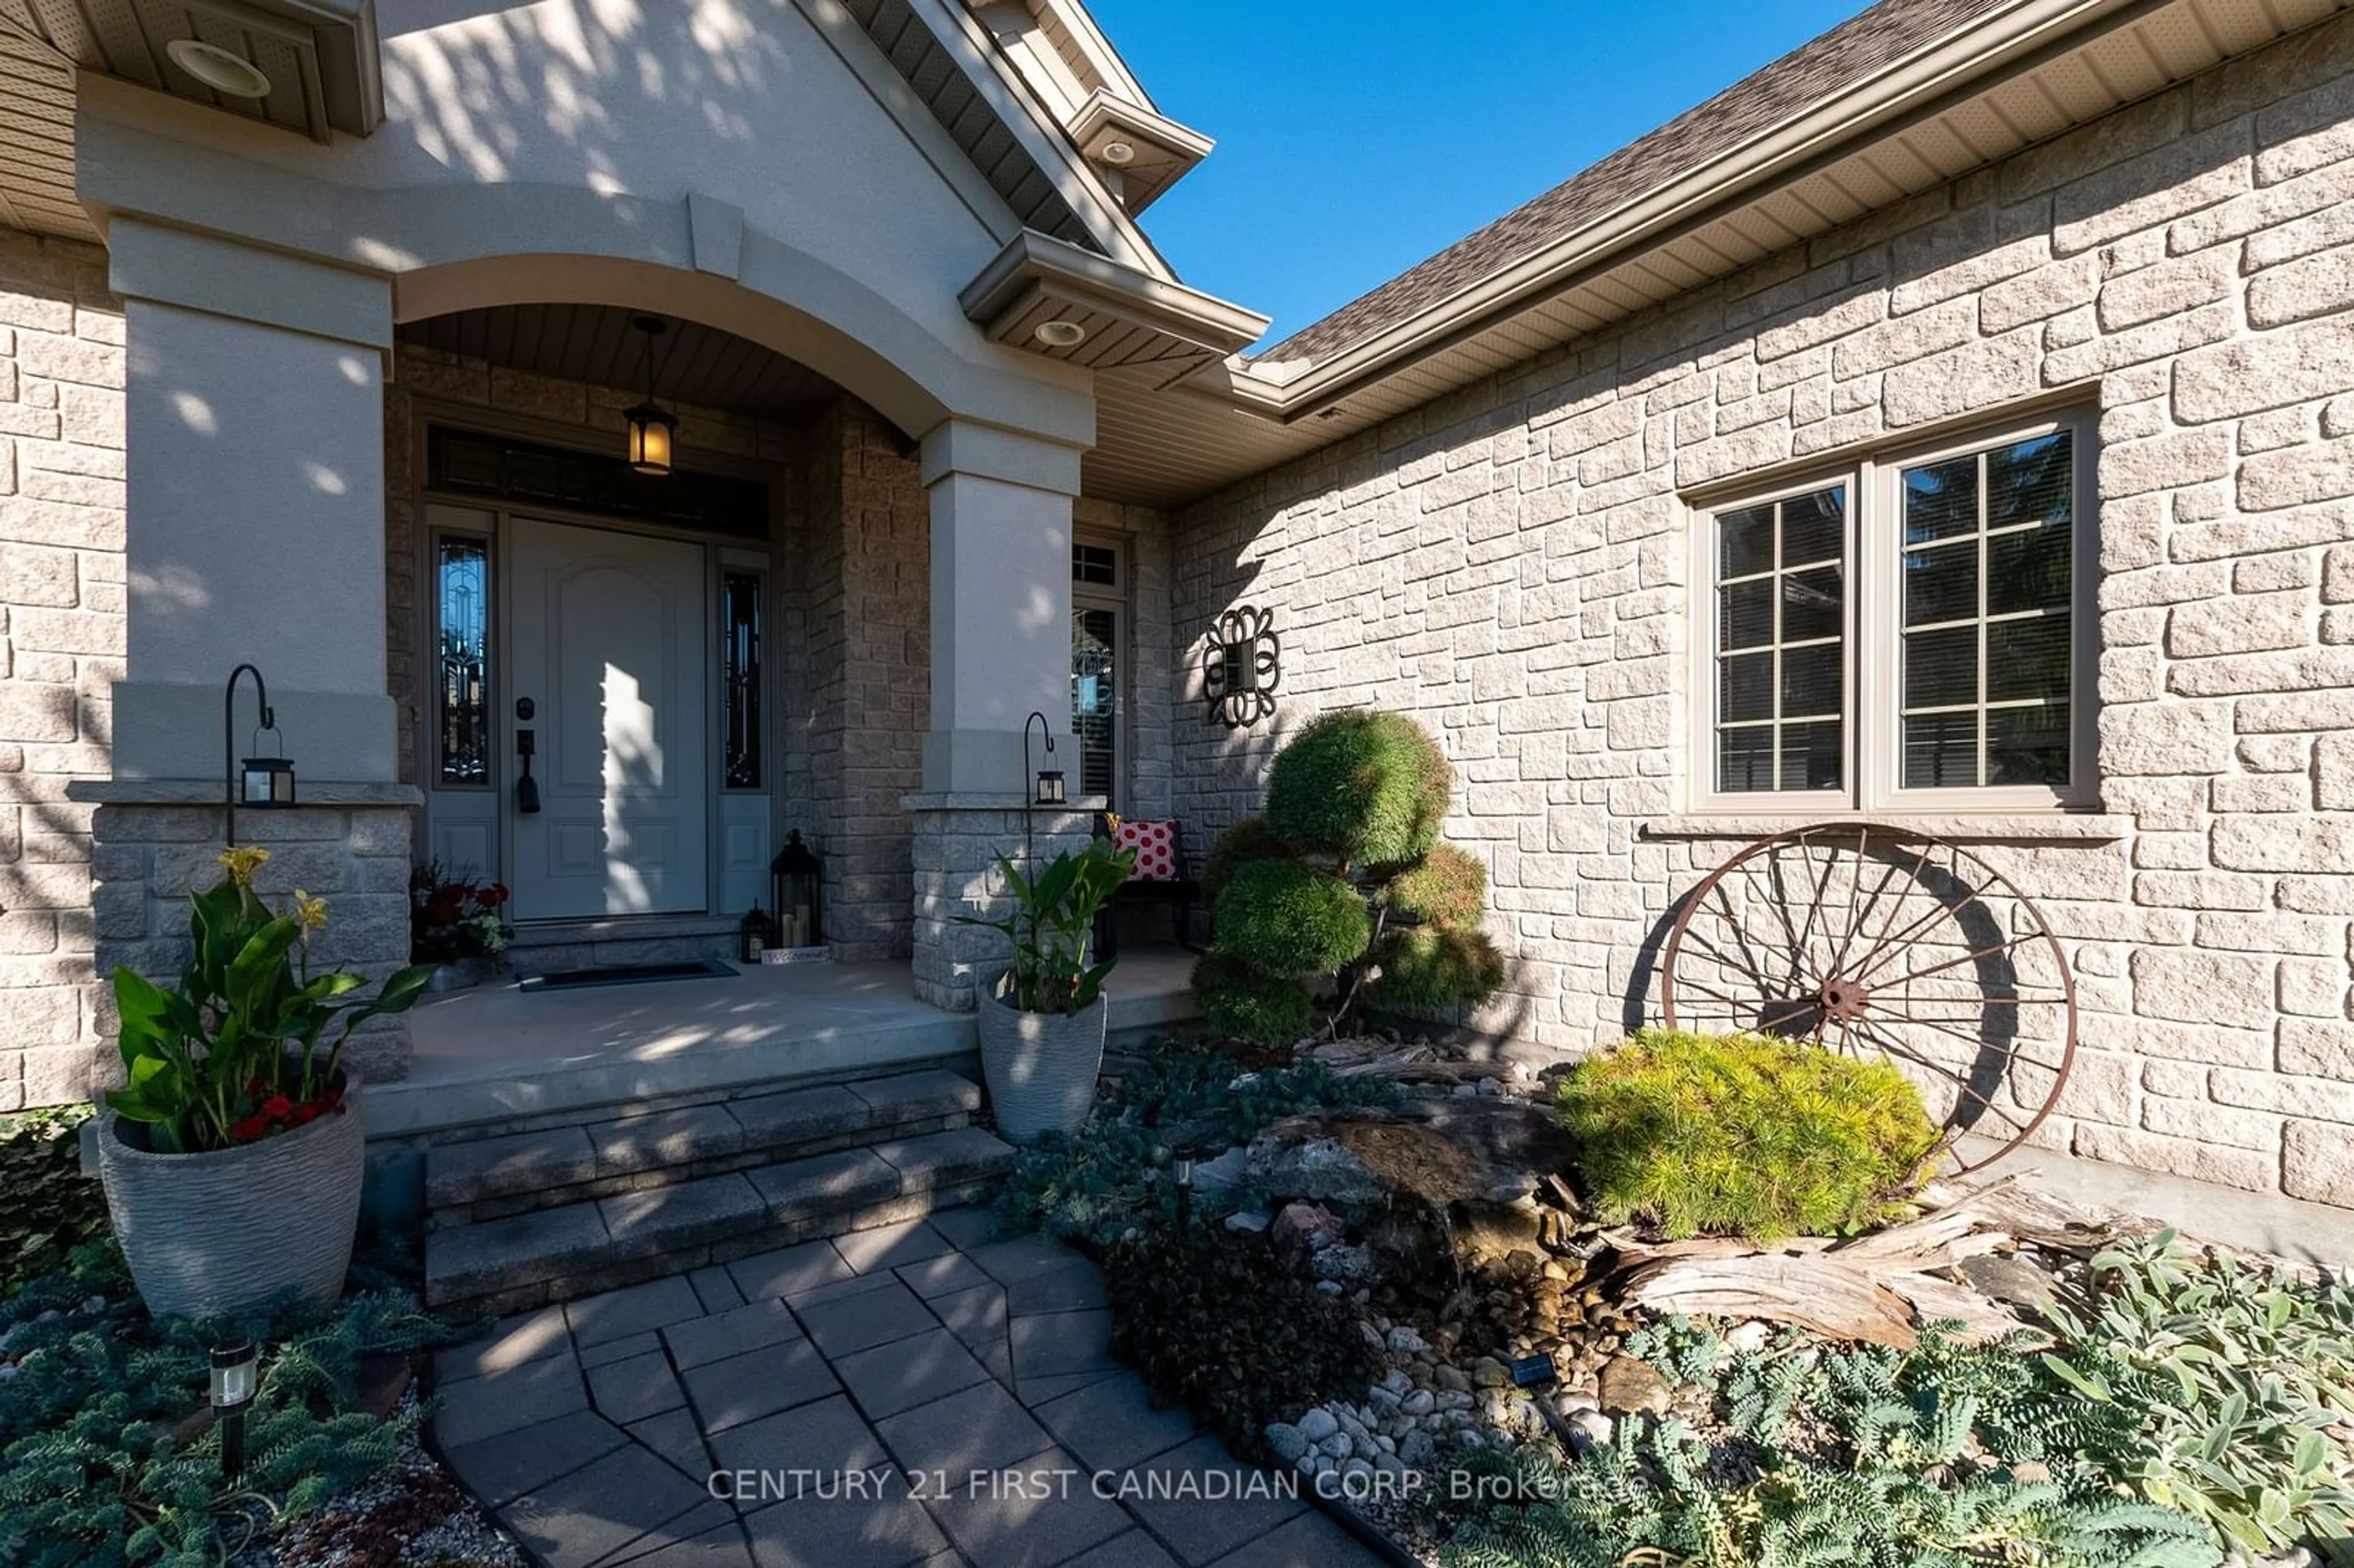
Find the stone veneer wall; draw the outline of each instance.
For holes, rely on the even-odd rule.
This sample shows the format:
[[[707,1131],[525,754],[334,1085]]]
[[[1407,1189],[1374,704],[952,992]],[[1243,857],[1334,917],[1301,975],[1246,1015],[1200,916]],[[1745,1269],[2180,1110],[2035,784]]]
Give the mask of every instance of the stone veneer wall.
[[[370,803],[363,799],[338,804],[308,801],[293,810],[244,810],[237,820],[239,842],[267,848],[271,858],[256,871],[254,888],[271,906],[282,908],[295,888],[326,900],[330,924],[309,941],[307,960],[316,969],[343,969],[377,981],[408,963],[411,810],[404,803]],[[190,957],[188,895],[219,883],[226,823],[219,805],[111,803],[97,807],[95,817],[98,930],[96,958],[101,973],[123,965],[163,982],[178,977]],[[406,1077],[411,1052],[403,1018],[370,1019],[354,1033],[344,1065],[372,1083]],[[94,1070],[99,1082],[120,1083],[120,1061],[101,1055]],[[108,793],[135,800],[139,785],[114,785]]]
[[[1733,844],[1654,836],[1687,781],[1690,553],[1681,492],[1797,459],[1933,429],[2073,387],[2099,404],[2100,778],[2107,809],[2131,818],[2123,842],[1995,850],[2067,940],[2084,1005],[2076,1073],[2042,1140],[2084,1155],[2354,1205],[2354,1015],[2349,1015],[2349,916],[2354,913],[2354,17],[2341,17],[1939,189],[1212,498],[1179,519],[1176,614],[1193,638],[1235,599],[1274,605],[1286,656],[1278,719],[1246,741],[1177,715],[1178,800],[1191,830],[1214,830],[1256,805],[1271,747],[1321,707],[1373,702],[1411,712],[1441,734],[1459,773],[1452,834],[1490,865],[1494,932],[1515,959],[1513,981],[1490,1020],[1554,1053],[1586,1047],[1657,1012],[1647,951],[1673,897]]]
[[[124,323],[121,303],[108,292],[105,253],[94,247],[0,228],[0,1112],[85,1097],[105,1008],[96,978],[90,877],[92,808],[65,799],[68,781],[111,772],[111,683],[122,677],[124,644]]]
[[[901,800],[921,788],[923,736],[928,723],[929,628],[929,512],[916,455],[877,415],[846,397],[818,423],[812,443],[806,615],[811,694],[808,721],[817,832],[811,835],[826,868],[822,923],[832,954],[843,962],[908,958],[913,940],[911,844],[916,827]]]

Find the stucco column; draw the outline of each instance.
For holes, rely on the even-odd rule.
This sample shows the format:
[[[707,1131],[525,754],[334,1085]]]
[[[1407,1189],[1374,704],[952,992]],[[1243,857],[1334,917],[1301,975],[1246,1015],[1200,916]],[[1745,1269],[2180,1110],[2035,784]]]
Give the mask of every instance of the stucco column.
[[[301,776],[313,780],[395,780],[394,708],[386,686],[383,372],[392,336],[390,287],[384,280],[123,219],[109,234],[111,283],[125,299],[127,341],[127,680],[116,685],[115,778],[217,779],[221,750],[218,690],[235,665],[250,661],[262,670]]]
[[[952,420],[925,437],[921,471],[929,500],[931,672],[923,792],[904,801],[913,819],[915,986],[922,1001],[960,1012],[974,1007],[977,976],[1004,952],[994,934],[957,924],[958,916],[999,916],[1007,906],[996,857],[1023,853],[1024,812],[1035,769],[1054,765],[1076,789],[1076,752],[1069,740],[1072,505],[1079,485],[1077,449]],[[1067,810],[1029,813],[1031,842],[1042,860],[1084,842],[1100,801],[1073,794]],[[1051,765],[1036,738],[1025,769],[1023,727],[1033,712],[1044,714],[1056,747]]]
[[[257,885],[274,902],[297,887],[327,899],[330,928],[313,943],[313,959],[378,978],[407,961],[409,820],[418,792],[397,782],[394,708],[386,683],[384,369],[392,333],[389,285],[380,279],[123,218],[109,232],[111,283],[126,300],[126,678],[113,685],[112,779],[75,784],[73,798],[93,801],[93,915],[98,973],[123,965],[166,979],[186,960],[188,892],[217,881],[223,838],[223,686],[234,667],[250,662],[264,673],[281,735],[260,736],[261,750],[290,755],[297,768],[299,810],[240,813],[239,837],[272,851]],[[345,1058],[371,1079],[401,1076],[409,1053],[398,1020],[377,1021]],[[241,687],[232,746],[245,756],[258,705],[249,682]]]

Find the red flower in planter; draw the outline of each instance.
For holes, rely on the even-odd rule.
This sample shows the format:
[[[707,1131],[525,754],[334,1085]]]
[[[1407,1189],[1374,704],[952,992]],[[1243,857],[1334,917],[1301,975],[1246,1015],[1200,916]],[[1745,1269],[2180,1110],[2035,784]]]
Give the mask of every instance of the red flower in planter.
[[[317,1102],[304,1104],[297,1109],[293,1118],[296,1126],[306,1126],[318,1118],[325,1107]]]
[[[484,910],[495,909],[507,902],[511,896],[510,890],[503,884],[492,884],[477,892],[477,901]]]
[[[270,1131],[269,1122],[263,1116],[257,1115],[245,1118],[232,1124],[229,1130],[232,1140],[238,1143],[248,1143],[260,1140]]]
[[[284,1121],[292,1116],[294,1110],[293,1102],[287,1097],[281,1094],[272,1096],[264,1101],[261,1107],[261,1115],[274,1121]]]

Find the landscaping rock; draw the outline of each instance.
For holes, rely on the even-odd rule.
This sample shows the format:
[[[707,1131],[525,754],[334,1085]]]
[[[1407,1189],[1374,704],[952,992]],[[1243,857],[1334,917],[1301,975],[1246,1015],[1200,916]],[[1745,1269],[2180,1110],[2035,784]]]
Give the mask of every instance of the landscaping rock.
[[[1311,1446],[1305,1433],[1299,1425],[1284,1423],[1275,1423],[1267,1426],[1265,1435],[1270,1450],[1283,1462],[1295,1465],[1309,1454]]]
[[[1297,1201],[1281,1208],[1269,1228],[1269,1237],[1276,1246],[1311,1254],[1320,1252],[1341,1242],[1346,1233],[1346,1224],[1320,1204]]]
[[[1390,1111],[1321,1112],[1287,1119],[1264,1129],[1250,1145],[1246,1170],[1253,1183],[1291,1197],[1341,1202],[1373,1202],[1400,1191],[1436,1206],[1462,1202],[1513,1204],[1532,1196],[1546,1177],[1567,1169],[1574,1146],[1552,1111],[1512,1098],[1450,1098],[1412,1102]]]
[[[1963,1258],[1956,1266],[1961,1274],[1980,1293],[1995,1300],[2036,1310],[2047,1308],[2054,1300],[2054,1282],[2047,1272],[2017,1255],[1988,1254]]]
[[[1375,1266],[1370,1249],[1363,1245],[1348,1246],[1331,1245],[1314,1255],[1311,1270],[1322,1280],[1342,1282],[1363,1282],[1374,1277]]]
[[[1331,1411],[1322,1407],[1308,1410],[1297,1425],[1310,1443],[1320,1443],[1335,1435],[1339,1430],[1339,1423]]]
[[[1598,1404],[1601,1410],[1616,1414],[1637,1413],[1665,1414],[1670,1404],[1670,1392],[1663,1377],[1648,1363],[1635,1357],[1619,1355],[1604,1364],[1600,1372]]]
[[[1736,1353],[1754,1354],[1763,1350],[1772,1338],[1772,1326],[1761,1319],[1752,1319],[1735,1326],[1724,1335],[1724,1343]]]
[[[1270,1224],[1270,1216],[1264,1212],[1245,1210],[1233,1213],[1226,1216],[1224,1223],[1226,1229],[1241,1234],[1258,1234],[1267,1231]]]

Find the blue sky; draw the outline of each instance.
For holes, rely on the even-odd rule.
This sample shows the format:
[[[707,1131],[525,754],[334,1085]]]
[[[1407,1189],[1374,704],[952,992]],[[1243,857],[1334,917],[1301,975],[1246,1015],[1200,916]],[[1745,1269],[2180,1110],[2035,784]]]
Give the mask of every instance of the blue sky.
[[[1207,162],[1145,213],[1144,226],[1189,283],[1275,317],[1267,344],[1310,323],[1863,8],[1864,0],[1091,0],[1091,9],[1163,112],[1218,140]]]

